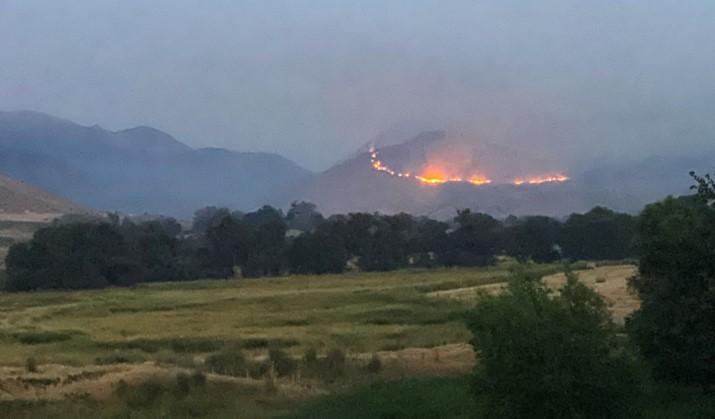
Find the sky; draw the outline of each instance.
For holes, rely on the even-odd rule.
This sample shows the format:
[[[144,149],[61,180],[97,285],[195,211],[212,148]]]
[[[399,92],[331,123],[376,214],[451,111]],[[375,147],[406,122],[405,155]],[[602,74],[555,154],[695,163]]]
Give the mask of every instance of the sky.
[[[323,170],[378,136],[396,141],[425,129],[444,129],[468,142],[488,142],[524,148],[571,162],[586,162],[595,158],[634,158],[644,155],[706,148],[715,144],[715,2],[704,0],[533,1],[383,0],[379,1],[95,0],[0,0],[0,110],[36,110],[81,123],[116,130],[142,125],[158,127],[193,147],[216,146],[242,151],[277,152],[312,170]]]

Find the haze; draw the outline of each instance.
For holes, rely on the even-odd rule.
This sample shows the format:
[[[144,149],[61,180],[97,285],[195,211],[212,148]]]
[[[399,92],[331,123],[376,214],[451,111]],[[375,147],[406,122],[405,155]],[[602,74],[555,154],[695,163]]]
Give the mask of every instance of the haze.
[[[464,1],[284,2],[91,0],[70,2],[21,0],[1,0],[0,7],[0,110],[26,109],[46,112],[88,125],[99,124],[111,130],[146,124],[164,130],[193,146],[219,146],[237,150],[278,152],[313,170],[322,170],[377,136],[396,142],[425,129],[445,129],[469,142],[489,142],[530,149],[576,163],[598,156],[626,158],[689,149],[703,149],[711,143],[715,125],[711,111],[715,102],[715,3],[704,1],[618,1],[580,2]]]

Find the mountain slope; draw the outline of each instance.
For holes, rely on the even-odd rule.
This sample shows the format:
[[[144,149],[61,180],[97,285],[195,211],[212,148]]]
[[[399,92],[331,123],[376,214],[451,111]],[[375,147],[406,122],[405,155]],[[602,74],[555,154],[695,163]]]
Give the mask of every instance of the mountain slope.
[[[556,216],[586,211],[597,205],[604,205],[619,211],[636,212],[648,203],[661,199],[669,194],[687,194],[692,181],[688,175],[690,169],[702,173],[715,168],[714,154],[704,153],[647,157],[634,163],[594,162],[591,168],[573,167],[564,169],[555,159],[512,150],[495,144],[466,145],[463,141],[453,141],[444,132],[427,132],[401,143],[379,149],[379,160],[396,172],[416,174],[415,169],[429,167],[429,161],[436,160],[449,167],[451,158],[457,167],[465,161],[493,180],[492,184],[476,186],[466,182],[427,185],[412,178],[400,178],[372,169],[370,152],[364,151],[316,176],[310,184],[296,192],[295,198],[311,200],[326,214],[360,211],[392,213],[405,212],[442,218],[452,217],[457,209],[468,208],[497,216],[542,214]],[[568,174],[570,180],[563,183],[553,183],[514,185],[514,180],[524,176],[562,172]],[[456,174],[470,173],[461,168]]]
[[[140,127],[114,132],[96,126],[88,127],[36,112],[19,111],[15,112],[0,112],[0,171],[36,185],[90,207],[134,213],[153,212],[185,217],[198,208],[208,205],[224,205],[248,211],[266,203],[277,203],[276,197],[311,177],[311,173],[289,160],[275,154],[234,152],[222,149],[193,149],[161,131],[148,127]]]
[[[29,185],[21,181],[0,175],[0,213],[7,213],[59,213],[63,214],[88,212],[87,210],[77,205],[66,199],[58,197],[40,189]]]

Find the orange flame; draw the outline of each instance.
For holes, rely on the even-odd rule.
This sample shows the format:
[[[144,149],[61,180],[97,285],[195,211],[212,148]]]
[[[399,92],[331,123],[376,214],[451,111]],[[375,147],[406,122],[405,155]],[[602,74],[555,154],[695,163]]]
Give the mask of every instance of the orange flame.
[[[426,185],[440,185],[448,183],[460,183],[465,182],[477,186],[487,185],[492,183],[492,179],[480,174],[476,174],[466,179],[458,176],[449,175],[441,166],[431,164],[419,175],[415,175],[408,172],[402,172],[396,171],[385,164],[379,159],[378,152],[373,146],[369,149],[370,157],[370,163],[373,170],[387,174],[394,177],[407,178],[412,178]],[[562,174],[558,173],[549,175],[530,177],[526,178],[520,177],[513,180],[512,183],[518,186],[526,184],[536,185],[546,183],[562,183],[567,181],[571,178]]]
[[[513,184],[518,186],[526,184],[531,184],[531,185],[547,183],[562,183],[567,181],[571,178],[562,174],[555,174],[553,175],[539,176],[527,178],[516,178],[513,182]]]

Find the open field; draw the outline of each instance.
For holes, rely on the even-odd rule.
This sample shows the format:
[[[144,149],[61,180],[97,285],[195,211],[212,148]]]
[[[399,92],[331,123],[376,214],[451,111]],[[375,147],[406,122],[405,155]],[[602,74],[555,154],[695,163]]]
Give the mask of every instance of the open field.
[[[453,376],[469,372],[474,363],[469,334],[462,322],[462,314],[473,305],[477,290],[501,285],[509,274],[505,267],[477,269],[448,269],[262,279],[146,284],[135,288],[69,292],[41,292],[22,294],[0,294],[0,400],[11,400],[18,417],[64,417],[62,411],[100,407],[90,400],[100,400],[109,407],[120,382],[133,386],[155,379],[171,382],[177,374],[202,369],[206,358],[229,346],[240,347],[250,360],[266,360],[268,348],[279,348],[299,360],[308,348],[316,348],[320,357],[336,347],[347,352],[349,364],[355,366],[348,383],[316,380],[298,375],[272,380],[269,392],[262,377],[239,377],[207,373],[207,384],[213,391],[225,391],[245,405],[256,405],[248,417],[269,417],[289,412],[305,401],[335,391],[343,391],[379,380],[421,376]],[[624,284],[634,267],[612,266],[579,272],[585,281],[619,301],[626,298]],[[379,374],[366,374],[363,368],[375,354],[383,362]],[[545,276],[559,271],[557,266],[531,266]],[[26,372],[27,358],[37,360],[38,372]],[[204,388],[191,397],[210,397]],[[145,417],[154,417],[156,405],[152,404]],[[104,417],[95,412],[71,417]],[[546,281],[556,283],[561,279],[550,275]],[[231,412],[235,405],[218,406]],[[209,417],[225,417],[217,410]],[[83,403],[67,402],[80,397]]]

